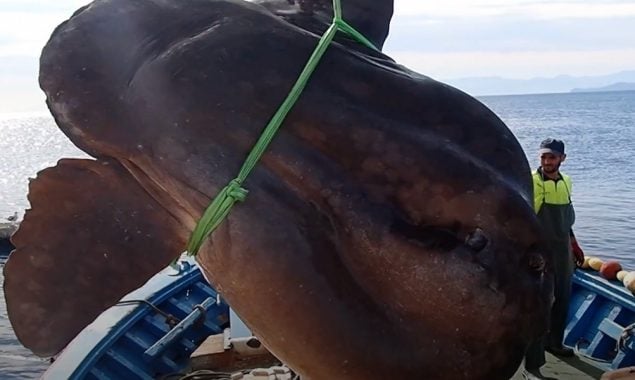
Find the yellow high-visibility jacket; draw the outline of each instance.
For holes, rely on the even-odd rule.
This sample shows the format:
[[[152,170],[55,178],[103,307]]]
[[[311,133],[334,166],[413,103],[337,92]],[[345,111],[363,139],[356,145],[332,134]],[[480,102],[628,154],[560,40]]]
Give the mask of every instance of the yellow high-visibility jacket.
[[[543,204],[560,205],[567,205],[571,204],[571,199],[572,183],[571,178],[567,175],[561,172],[561,179],[557,181],[545,178],[538,170],[532,172],[534,193],[534,210],[538,214]]]

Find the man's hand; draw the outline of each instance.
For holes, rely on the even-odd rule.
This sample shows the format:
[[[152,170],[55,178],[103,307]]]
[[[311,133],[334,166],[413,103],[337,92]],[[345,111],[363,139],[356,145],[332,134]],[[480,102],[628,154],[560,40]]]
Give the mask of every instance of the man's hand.
[[[582,266],[585,258],[584,253],[578,243],[575,237],[571,237],[571,245],[573,256],[574,254],[575,261],[578,266]]]

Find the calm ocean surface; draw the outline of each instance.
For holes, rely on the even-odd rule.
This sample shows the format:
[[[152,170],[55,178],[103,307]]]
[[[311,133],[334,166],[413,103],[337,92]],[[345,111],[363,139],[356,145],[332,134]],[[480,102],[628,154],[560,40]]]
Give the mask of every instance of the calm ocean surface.
[[[630,237],[635,223],[635,92],[615,92],[610,93],[566,94],[487,97],[480,99],[501,117],[515,134],[527,153],[530,162],[534,168],[537,162],[537,147],[543,138],[552,137],[564,140],[567,145],[568,158],[563,168],[574,180],[573,198],[577,213],[576,234],[587,254],[618,259],[628,268],[635,270],[635,248]],[[26,198],[28,178],[33,177],[37,171],[54,164],[61,157],[84,157],[57,128],[51,117],[9,117],[0,115],[0,221],[16,212],[21,216],[28,205]],[[47,362],[33,357],[16,342],[6,315],[3,294],[0,294],[0,379],[24,379],[38,377],[47,366]]]

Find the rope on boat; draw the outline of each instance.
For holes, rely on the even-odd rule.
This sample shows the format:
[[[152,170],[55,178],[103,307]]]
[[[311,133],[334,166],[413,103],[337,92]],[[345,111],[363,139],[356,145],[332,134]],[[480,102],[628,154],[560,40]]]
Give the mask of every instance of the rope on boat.
[[[150,302],[146,300],[127,300],[125,301],[121,301],[115,304],[115,306],[124,306],[138,304],[143,304],[148,306],[156,312],[164,317],[165,317],[167,325],[172,328],[180,322],[180,320],[174,316],[161,310],[156,306]]]
[[[589,360],[601,363],[612,363],[612,361],[610,360],[599,359],[586,354],[581,352],[579,348],[579,345],[584,342],[585,343],[591,343],[586,340],[586,339],[582,338],[577,341],[574,347],[574,352],[576,356],[583,357]]]
[[[210,370],[198,370],[188,374],[178,373],[163,376],[158,379],[162,380],[231,380],[234,373],[221,372]],[[292,380],[300,380],[299,375],[295,374]],[[242,373],[247,375],[251,370],[243,370]]]
[[[231,380],[232,373],[212,371],[214,370],[199,370],[188,374],[178,373],[168,375],[160,377],[160,380]]]
[[[635,323],[624,328],[617,342],[617,347],[620,351],[625,352],[629,349],[626,346],[628,342],[628,340],[633,334],[633,330],[635,330]]]

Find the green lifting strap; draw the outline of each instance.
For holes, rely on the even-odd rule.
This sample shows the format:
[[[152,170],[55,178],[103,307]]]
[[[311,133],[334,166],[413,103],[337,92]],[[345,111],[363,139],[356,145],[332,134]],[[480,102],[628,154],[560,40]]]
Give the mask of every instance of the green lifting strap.
[[[344,32],[362,44],[374,50],[379,50],[365,37],[342,19],[342,13],[340,0],[333,0],[334,17],[333,22],[321,38],[319,42],[289,94],[270,121],[243,165],[237,177],[229,182],[220,192],[205,211],[191,235],[187,247],[188,255],[195,256],[206,239],[222,222],[229,213],[235,203],[244,201],[249,192],[241,186],[256,165],[274,137],[277,131],[305,88],[311,76],[336,34],[338,30]]]

